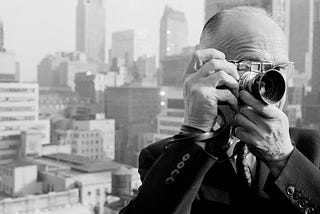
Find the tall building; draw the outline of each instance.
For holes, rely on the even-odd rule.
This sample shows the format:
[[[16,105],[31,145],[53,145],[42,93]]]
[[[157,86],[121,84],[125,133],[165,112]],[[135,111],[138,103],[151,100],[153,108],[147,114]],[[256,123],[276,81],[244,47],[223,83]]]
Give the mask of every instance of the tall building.
[[[183,91],[181,87],[162,87],[160,92],[161,96],[161,111],[157,117],[157,132],[153,136],[153,141],[155,142],[174,135],[178,133],[184,120],[184,108]]]
[[[290,26],[289,49],[289,59],[295,63],[295,70],[293,75],[299,75],[299,73],[305,73],[306,77],[305,87],[308,87],[312,72],[312,65],[313,33],[313,0],[308,1],[298,0],[290,0]],[[304,36],[301,35],[301,32],[304,32]]]
[[[182,87],[183,83],[183,75],[189,59],[195,48],[192,47],[188,48],[190,47],[182,49],[182,53],[170,56],[163,57],[161,61],[160,62],[160,82],[162,86]]]
[[[320,94],[320,45],[320,0],[314,0],[314,11],[313,16],[314,14],[313,25],[313,46],[312,75],[311,84],[313,93],[314,92]]]
[[[22,131],[37,131],[40,135],[40,142],[42,145],[50,143],[50,125],[49,120],[39,120],[38,116],[39,114],[39,98],[38,85],[33,83],[19,83],[14,82],[10,83],[0,83],[0,158],[0,163],[7,162],[18,157],[18,149],[21,144],[21,135]]]
[[[0,52],[3,52],[4,50],[4,45],[3,47],[4,43],[4,39],[3,24],[0,16]]]
[[[112,55],[111,59],[117,58],[118,64],[120,66],[131,66],[139,57],[144,56],[149,56],[151,53],[150,34],[148,31],[138,30],[126,30],[112,33],[112,46],[111,55]]]
[[[104,63],[105,61],[105,13],[104,0],[78,0],[78,3],[76,11],[76,50],[86,53],[88,59],[95,62],[99,62]]]
[[[19,63],[16,61],[15,54],[11,52],[6,51],[6,49],[4,47],[4,37],[3,24],[0,18],[0,81],[2,82],[19,81]]]
[[[188,45],[188,32],[187,21],[183,12],[174,10],[166,5],[160,24],[160,37],[159,58],[160,62],[163,57],[178,54],[180,54],[182,48]]]
[[[206,0],[205,3],[205,21],[209,20],[210,16],[211,17],[218,12],[222,10],[229,9],[233,7],[240,6],[248,6],[261,7],[265,9],[280,26],[283,29],[287,36],[289,35],[289,21],[290,23],[289,11],[290,1],[282,0]]]
[[[156,87],[135,87],[132,86],[128,87],[112,87],[107,89],[105,95],[105,112],[108,118],[113,118],[116,122],[116,160],[120,162],[128,164],[132,166],[137,166],[137,157],[140,150],[138,139],[143,133],[147,133],[154,132],[155,117],[160,112],[160,90]]]

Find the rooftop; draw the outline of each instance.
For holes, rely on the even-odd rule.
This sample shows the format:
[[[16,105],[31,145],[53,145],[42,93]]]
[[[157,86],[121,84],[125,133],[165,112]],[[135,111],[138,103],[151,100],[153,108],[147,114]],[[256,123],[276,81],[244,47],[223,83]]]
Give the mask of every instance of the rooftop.
[[[61,153],[57,153],[55,154],[45,155],[40,158],[45,159],[47,159],[55,161],[68,165],[72,170],[86,173],[90,173],[108,171],[112,171],[117,169],[121,166],[124,165],[109,159],[101,159],[97,160],[88,158],[82,156],[70,154]]]
[[[22,161],[15,160],[15,161],[10,162],[3,165],[4,167],[9,168],[15,168],[29,166],[35,165],[36,164],[32,164]]]

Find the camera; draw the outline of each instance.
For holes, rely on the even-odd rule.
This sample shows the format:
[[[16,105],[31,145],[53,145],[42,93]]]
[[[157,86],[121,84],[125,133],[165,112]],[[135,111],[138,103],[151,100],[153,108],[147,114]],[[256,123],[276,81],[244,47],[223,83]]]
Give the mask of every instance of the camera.
[[[249,61],[242,61],[230,60],[230,62],[236,65],[240,76],[239,83],[239,90],[246,90],[252,94],[255,98],[267,104],[273,104],[279,102],[283,97],[285,93],[286,87],[286,83],[284,78],[280,71],[281,68],[273,65],[271,62]]]

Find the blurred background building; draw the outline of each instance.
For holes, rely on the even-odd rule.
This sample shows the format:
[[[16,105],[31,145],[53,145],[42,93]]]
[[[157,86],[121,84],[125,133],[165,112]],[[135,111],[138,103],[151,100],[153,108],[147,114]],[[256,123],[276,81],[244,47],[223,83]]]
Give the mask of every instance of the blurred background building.
[[[104,0],[78,0],[78,3],[76,11],[76,50],[85,53],[90,61],[93,61],[103,63],[105,62],[105,15]]]

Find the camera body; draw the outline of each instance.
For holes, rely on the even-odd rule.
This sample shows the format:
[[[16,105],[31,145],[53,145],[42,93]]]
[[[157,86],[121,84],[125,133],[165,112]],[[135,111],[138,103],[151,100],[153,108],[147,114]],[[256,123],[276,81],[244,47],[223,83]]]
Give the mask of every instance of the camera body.
[[[258,99],[266,104],[273,104],[279,102],[283,97],[285,93],[286,87],[285,79],[284,78],[280,71],[280,67],[274,66],[271,62],[251,61],[240,61],[230,60],[230,62],[236,65],[240,76],[239,83],[239,90],[246,90],[252,94],[256,99]]]

